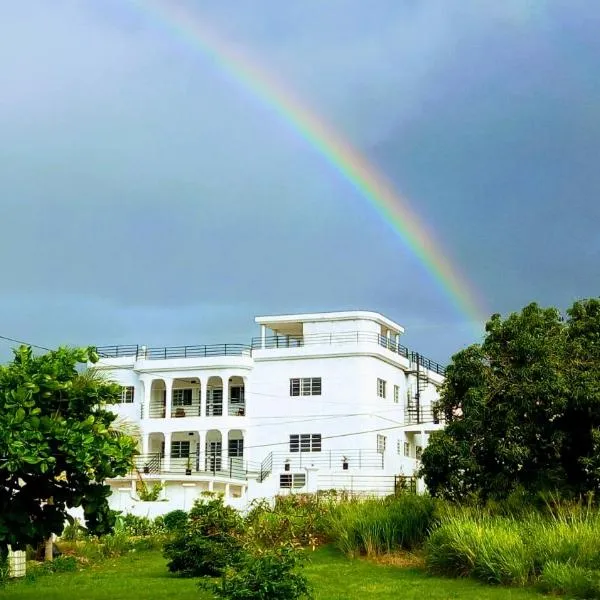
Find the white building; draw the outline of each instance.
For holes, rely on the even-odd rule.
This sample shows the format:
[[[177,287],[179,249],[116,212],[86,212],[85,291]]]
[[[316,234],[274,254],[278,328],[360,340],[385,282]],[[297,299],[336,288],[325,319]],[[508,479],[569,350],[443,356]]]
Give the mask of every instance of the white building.
[[[429,433],[441,427],[434,405],[445,369],[399,344],[403,328],[380,314],[361,311],[257,317],[261,332],[249,345],[235,344],[149,348],[142,346],[100,347],[100,368],[123,386],[122,403],[113,408],[120,416],[139,425],[141,440],[136,473],[109,482],[114,489],[111,506],[120,510],[153,515],[177,508],[188,509],[203,491],[223,492],[227,502],[242,508],[252,499],[284,493],[335,489],[380,494],[393,493],[395,484],[414,474]],[[140,479],[150,486],[157,481],[163,483],[162,502],[138,503],[135,490]]]

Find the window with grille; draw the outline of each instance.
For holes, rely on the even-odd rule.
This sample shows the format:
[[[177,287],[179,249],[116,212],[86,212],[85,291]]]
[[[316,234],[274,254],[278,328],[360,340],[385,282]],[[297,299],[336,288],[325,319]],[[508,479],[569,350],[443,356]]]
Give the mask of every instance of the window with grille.
[[[280,475],[280,488],[288,489],[297,488],[303,488],[306,484],[306,474],[302,473],[285,473]]]
[[[134,399],[134,387],[132,386],[123,386],[121,389],[121,395],[120,402],[123,403],[133,403]]]
[[[377,437],[377,452],[382,454],[385,452],[386,446],[386,436],[378,434]]]
[[[290,437],[290,452],[321,452],[321,447],[322,438],[321,434],[292,434]]]
[[[228,455],[230,458],[235,457],[243,457],[243,439],[230,439],[228,443]]]
[[[192,389],[174,389],[173,392],[172,405],[176,407],[179,406],[192,406]]]
[[[403,451],[402,441],[400,440],[398,440],[397,443],[397,453],[398,455],[402,455]]]
[[[411,447],[410,443],[408,442],[404,442],[404,456],[406,457],[410,457]]]
[[[386,396],[386,381],[382,379],[378,378],[377,381],[377,391],[378,397],[383,398],[387,397]]]
[[[190,441],[173,441],[171,444],[171,458],[188,458],[190,455]]]
[[[311,378],[296,378],[290,379],[290,396],[298,396],[321,395],[322,386],[321,377],[313,377]]]
[[[393,400],[395,404],[399,403],[400,389],[401,388],[397,385],[394,385],[394,393]]]

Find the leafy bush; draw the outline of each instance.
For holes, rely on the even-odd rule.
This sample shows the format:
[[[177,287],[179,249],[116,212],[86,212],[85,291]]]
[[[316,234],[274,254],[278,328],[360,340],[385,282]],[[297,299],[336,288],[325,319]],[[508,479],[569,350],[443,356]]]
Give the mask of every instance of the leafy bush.
[[[253,552],[247,552],[235,567],[231,567],[225,570],[219,582],[201,582],[201,587],[211,590],[216,597],[225,600],[295,600],[312,597],[311,589],[305,575],[297,570],[302,561],[302,556],[296,548],[291,545],[285,545],[279,547],[265,550],[257,549]]]
[[[596,599],[600,598],[600,572],[568,564],[555,562],[549,562],[544,566],[540,580],[540,586],[543,591],[567,595],[572,598],[585,599]]]
[[[381,499],[355,500],[340,503],[329,515],[329,530],[336,544],[343,552],[352,556],[362,554],[370,556],[387,553],[400,549],[411,550],[423,544],[430,530],[436,522],[436,501],[429,497],[410,494],[403,494],[398,496]]]
[[[224,505],[222,499],[218,497],[206,501],[198,500],[190,511],[188,525],[185,529],[179,530],[172,541],[165,544],[164,555],[169,561],[167,566],[170,571],[185,576],[220,575],[225,567],[236,562],[240,556],[242,547],[241,538],[243,527],[243,518],[232,508]]]
[[[182,510],[174,510],[162,516],[162,522],[166,531],[170,532],[174,532],[183,528],[187,524],[188,520],[188,515],[186,511]]]

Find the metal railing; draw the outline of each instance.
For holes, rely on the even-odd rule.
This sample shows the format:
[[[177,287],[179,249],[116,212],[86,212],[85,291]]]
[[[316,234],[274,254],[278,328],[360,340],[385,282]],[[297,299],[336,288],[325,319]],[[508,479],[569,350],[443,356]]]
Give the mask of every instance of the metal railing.
[[[223,454],[212,453],[191,453],[186,457],[176,456],[166,457],[158,453],[154,453],[136,456],[134,460],[135,469],[139,474],[154,475],[208,475],[224,477],[235,479],[246,479],[247,469],[243,457],[234,456],[230,457]]]
[[[161,347],[148,347],[136,345],[124,345],[100,346],[96,348],[101,358],[113,358],[128,357],[151,360],[221,356],[252,356],[253,350],[281,348],[294,348],[315,345],[343,345],[365,343],[374,343],[415,363],[419,363],[420,367],[443,376],[445,372],[444,366],[418,353],[410,351],[407,347],[397,343],[394,339],[372,332],[357,332],[347,332],[312,334],[297,336],[290,336],[278,335],[252,338],[251,345],[241,344],[224,344],[181,346]]]
[[[376,333],[355,331],[357,332],[346,332],[315,334],[310,334],[299,336],[289,336],[279,335],[264,337],[253,337],[252,342],[252,350],[269,349],[299,348],[308,346],[325,345],[329,346],[368,343],[376,344],[413,362],[418,360],[421,368],[429,370],[441,375],[445,375],[445,367],[439,363],[410,350],[393,339]]]
[[[246,411],[245,403],[232,403],[230,402],[228,406],[228,416],[245,416],[245,409]]]
[[[149,347],[134,345],[99,346],[96,349],[101,358],[135,357],[136,360],[140,359],[155,360],[162,359],[187,358],[222,356],[251,356],[251,346],[243,344],[214,344],[212,345],[202,345],[159,347]]]
[[[423,424],[427,423],[438,424],[445,422],[443,411],[437,407],[429,405],[421,406],[412,403],[405,406],[404,413],[404,421],[405,425]]]
[[[355,449],[348,449],[344,450],[329,450],[318,452],[271,452],[271,470],[294,470],[313,466],[327,469],[336,470],[377,469],[384,467],[384,455],[375,450]]]
[[[273,454],[271,451],[267,456],[262,462],[260,468],[258,480],[259,483],[264,481],[271,473],[273,469]]]

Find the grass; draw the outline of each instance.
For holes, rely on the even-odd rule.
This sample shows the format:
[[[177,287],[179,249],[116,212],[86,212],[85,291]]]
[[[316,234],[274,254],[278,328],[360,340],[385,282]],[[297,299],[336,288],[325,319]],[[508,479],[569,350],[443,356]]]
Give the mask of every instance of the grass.
[[[473,581],[446,579],[428,576],[423,570],[380,564],[361,559],[349,560],[330,546],[310,554],[310,562],[306,568],[306,573],[314,587],[316,600],[362,600],[366,598],[416,600],[426,598],[434,600],[521,600],[543,597],[531,589],[512,589],[501,587],[488,587]],[[167,572],[165,560],[157,550],[129,554],[120,558],[110,559],[74,573],[59,573],[39,577],[34,580],[11,583],[0,591],[0,596],[9,600],[78,600],[84,598],[88,600],[108,599],[113,600],[146,600],[170,597],[180,600],[209,600],[212,596],[197,588],[196,580],[174,577]]]

